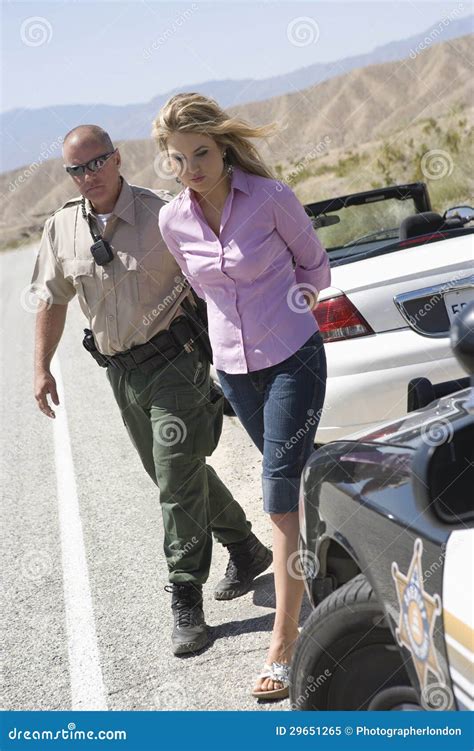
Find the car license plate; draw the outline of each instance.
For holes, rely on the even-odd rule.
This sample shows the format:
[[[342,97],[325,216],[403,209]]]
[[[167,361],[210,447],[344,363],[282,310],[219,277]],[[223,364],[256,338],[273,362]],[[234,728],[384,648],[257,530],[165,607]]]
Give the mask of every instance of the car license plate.
[[[474,287],[455,290],[451,290],[444,293],[444,300],[450,323],[452,323],[455,317],[461,310],[461,309],[474,300]]]

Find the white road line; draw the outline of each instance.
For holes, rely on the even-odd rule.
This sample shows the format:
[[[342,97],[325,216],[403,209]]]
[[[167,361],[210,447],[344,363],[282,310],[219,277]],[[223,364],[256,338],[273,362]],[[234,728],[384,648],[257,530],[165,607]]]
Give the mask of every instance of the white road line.
[[[54,424],[54,439],[58,504],[62,557],[65,607],[71,687],[72,710],[107,710],[106,698],[101,669],[85,551],[67,417],[64,400],[64,391],[59,360],[56,355],[53,360],[52,369],[56,379],[60,403],[60,407],[53,407],[56,413]]]

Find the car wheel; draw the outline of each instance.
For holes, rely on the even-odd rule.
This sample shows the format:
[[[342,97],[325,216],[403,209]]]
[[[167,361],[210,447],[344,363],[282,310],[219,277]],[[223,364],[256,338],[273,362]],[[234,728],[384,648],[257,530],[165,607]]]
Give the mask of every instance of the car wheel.
[[[293,660],[290,695],[292,708],[296,710],[366,710],[379,693],[393,687],[410,687],[410,681],[404,666],[402,656],[396,644],[374,591],[365,576],[358,575],[331,594],[311,613],[300,634]]]

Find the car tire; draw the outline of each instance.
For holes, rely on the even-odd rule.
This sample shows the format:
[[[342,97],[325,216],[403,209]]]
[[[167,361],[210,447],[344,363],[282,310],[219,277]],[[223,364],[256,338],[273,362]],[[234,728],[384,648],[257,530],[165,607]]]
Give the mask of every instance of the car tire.
[[[403,686],[395,686],[379,692],[369,704],[368,711],[396,711],[403,710],[408,711],[423,710],[419,703],[418,695],[416,691],[413,687]]]
[[[378,693],[395,686],[410,686],[410,680],[404,666],[402,656],[389,628],[384,613],[368,580],[362,574],[355,577],[327,597],[309,616],[299,636],[292,664],[290,697],[293,710],[366,710]]]

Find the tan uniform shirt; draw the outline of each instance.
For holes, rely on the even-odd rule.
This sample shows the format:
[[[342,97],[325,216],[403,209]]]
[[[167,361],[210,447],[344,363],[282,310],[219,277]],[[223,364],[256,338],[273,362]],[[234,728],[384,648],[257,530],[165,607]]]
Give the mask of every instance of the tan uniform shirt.
[[[110,243],[115,258],[104,267],[96,264],[89,250],[93,242],[87,221],[82,215],[80,198],[70,200],[46,221],[32,280],[32,288],[41,299],[53,304],[67,304],[77,293],[80,305],[89,322],[99,351],[105,354],[112,355],[148,341],[161,330],[167,328],[176,315],[183,313],[179,303],[190,294],[189,286],[161,237],[158,225],[158,213],[165,202],[150,189],[129,185],[124,179],[121,192],[102,237]],[[86,210],[91,213],[91,204],[86,200]]]

